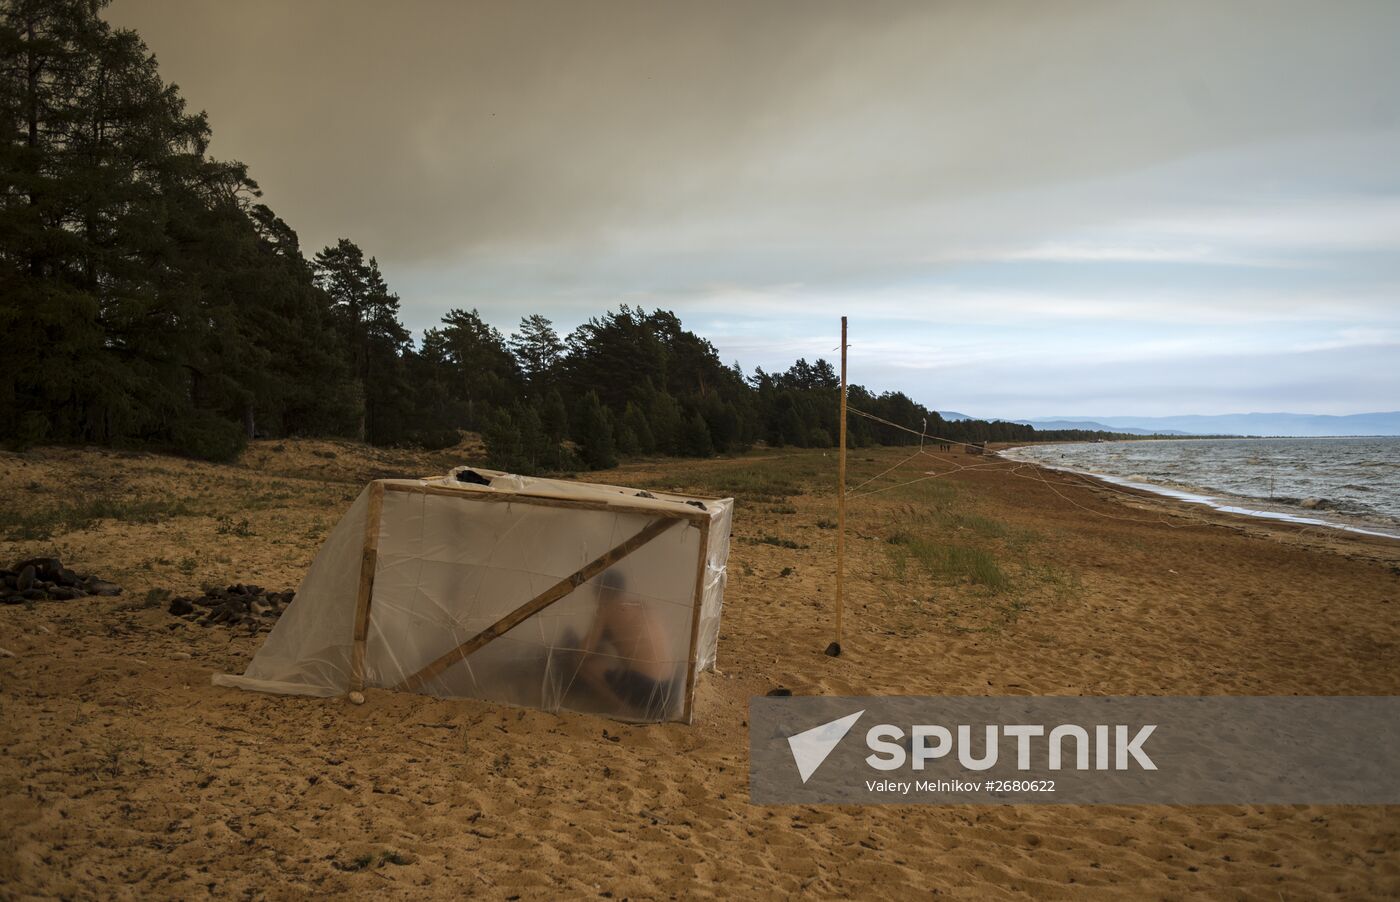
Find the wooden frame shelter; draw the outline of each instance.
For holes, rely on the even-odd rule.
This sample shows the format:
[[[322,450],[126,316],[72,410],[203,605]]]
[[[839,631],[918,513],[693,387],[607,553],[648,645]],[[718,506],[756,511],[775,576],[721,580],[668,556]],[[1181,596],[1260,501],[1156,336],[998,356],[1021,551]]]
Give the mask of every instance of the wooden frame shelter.
[[[684,587],[688,612],[684,638],[674,627],[684,678],[683,686],[666,685],[682,693],[680,704],[667,703],[667,716],[639,718],[693,720],[697,676],[706,664],[712,665],[727,554],[732,499],[694,499],[617,487],[524,478],[475,469],[471,483],[452,476],[420,480],[375,480],[364,490],[348,517],[356,528],[354,535],[332,536],[322,554],[358,561],[344,673],[321,665],[340,649],[306,651],[299,657],[280,647],[268,653],[268,667],[259,667],[257,658],[243,677],[221,676],[214,681],[243,688],[325,695],[361,692],[368,686],[443,694],[440,681],[454,668],[532,619],[576,595],[578,589],[669,534],[672,544],[652,554],[676,555],[675,548],[690,547],[692,539],[675,535],[675,530],[696,528],[694,575]],[[591,548],[597,549],[598,512],[625,517],[627,536],[598,552],[588,551],[587,560],[563,575],[554,571],[549,585],[463,635],[454,632],[452,646],[425,659],[417,648],[394,659],[392,672],[381,661],[377,670],[370,664],[373,626],[377,612],[377,580],[381,571],[386,503],[392,510],[395,500],[414,496],[455,501],[467,505],[516,507],[593,514]],[[702,650],[702,622],[709,623],[707,652]],[[673,560],[663,569],[679,573]],[[711,541],[721,531],[722,548]],[[296,667],[296,660],[311,661],[310,666]],[[608,521],[616,531],[622,519]],[[304,600],[300,591],[293,608]],[[402,616],[393,610],[382,617]]]

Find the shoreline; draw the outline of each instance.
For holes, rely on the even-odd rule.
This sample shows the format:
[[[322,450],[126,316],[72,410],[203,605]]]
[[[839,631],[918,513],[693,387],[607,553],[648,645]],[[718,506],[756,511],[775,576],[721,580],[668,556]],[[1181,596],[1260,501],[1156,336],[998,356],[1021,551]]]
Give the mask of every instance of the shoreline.
[[[1319,527],[1364,536],[1400,542],[1400,527],[1387,527],[1367,521],[1355,523],[1251,505],[1264,503],[1251,498],[1233,495],[1217,490],[1204,490],[1165,485],[1018,456],[1010,452],[1039,446],[1021,444],[998,449],[994,452],[1003,459],[1094,479],[1119,488],[1125,488],[1234,516],[1301,527]],[[1045,444],[1084,444],[1080,442],[1057,442]]]

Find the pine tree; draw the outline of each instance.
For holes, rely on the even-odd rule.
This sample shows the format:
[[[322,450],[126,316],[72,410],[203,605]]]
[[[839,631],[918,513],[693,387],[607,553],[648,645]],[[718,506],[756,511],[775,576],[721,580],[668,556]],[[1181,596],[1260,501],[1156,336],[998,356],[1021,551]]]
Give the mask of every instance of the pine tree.
[[[425,345],[430,341],[441,349],[441,356],[448,371],[447,378],[452,395],[465,411],[464,428],[478,428],[493,407],[512,404],[520,396],[521,378],[519,368],[499,330],[484,322],[476,310],[466,311],[453,308],[444,318],[442,328],[429,331],[425,337]]]
[[[616,429],[616,446],[618,453],[624,457],[636,456],[641,453],[638,438],[634,430],[624,421]]]
[[[655,448],[662,453],[671,454],[680,453],[682,428],[684,424],[680,407],[673,396],[664,391],[657,391],[651,397],[647,417],[654,439]]]
[[[533,475],[545,468],[548,449],[548,442],[544,433],[538,411],[531,404],[520,404],[515,408],[513,419],[516,426],[521,460],[515,472],[525,475]]]
[[[634,437],[637,450],[633,453],[644,454],[653,453],[656,449],[656,441],[647,419],[640,406],[635,403],[629,401],[625,409],[622,420],[622,424]]]
[[[159,443],[170,443],[176,423],[196,410],[199,386],[195,354],[212,327],[189,273],[171,265],[187,212],[199,208],[201,186],[224,179],[230,167],[207,160],[208,126],[203,116],[187,114],[176,90],[161,81],[153,59],[134,32],[113,29],[97,15],[99,4],[82,0],[12,0],[0,7],[0,170],[6,183],[0,198],[0,310],[6,338],[6,365],[0,369],[0,433],[48,440],[110,442],[134,434]],[[224,458],[238,449],[226,444],[215,453]]]
[[[686,421],[683,427],[680,442],[679,453],[684,456],[697,457],[709,457],[715,452],[708,427],[703,416],[697,411]]]
[[[541,393],[548,384],[565,348],[550,320],[540,315],[536,314],[522,318],[518,332],[510,338],[508,346],[533,393]]]
[[[389,290],[373,257],[367,258],[352,240],[341,238],[334,247],[325,248],[315,256],[314,272],[317,285],[325,292],[348,351],[351,370],[358,379],[365,402],[362,435],[370,443],[387,444],[404,438],[409,418],[405,414],[411,406],[411,394],[405,378],[404,354],[412,347],[409,334],[398,318],[399,298]]]
[[[596,393],[590,392],[585,395],[580,410],[579,425],[574,436],[580,447],[580,454],[583,461],[590,469],[606,469],[617,465],[613,429],[608,413],[601,403]]]
[[[482,433],[482,437],[486,450],[487,463],[492,468],[510,472],[518,472],[523,456],[519,432],[509,412],[503,408],[494,412]]]

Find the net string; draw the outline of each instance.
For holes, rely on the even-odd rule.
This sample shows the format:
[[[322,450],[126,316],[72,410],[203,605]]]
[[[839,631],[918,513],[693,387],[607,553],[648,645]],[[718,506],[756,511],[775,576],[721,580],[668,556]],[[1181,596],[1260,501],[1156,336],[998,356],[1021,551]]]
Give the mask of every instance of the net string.
[[[1038,482],[1075,507],[1102,518],[1136,523],[1165,525],[1171,528],[1180,528],[1188,524],[1171,522],[1166,516],[1150,519],[1137,518],[1100,511],[1082,504],[1065,494],[1046,478],[1040,467],[1025,463],[1016,463],[1000,458],[992,462],[959,466],[949,470],[863,492],[859,489],[921,455],[927,456],[933,460],[940,460],[922,448],[924,436],[949,444],[986,450],[983,444],[960,441],[937,435],[927,435],[926,430],[918,431],[847,405],[848,412],[919,437],[921,441],[920,449],[906,459],[855,487],[857,494],[848,495],[848,501],[968,470],[981,469],[1000,469],[1012,476]],[[1090,489],[1106,489],[1117,494],[1142,500],[1140,495],[1119,489],[1110,483],[1093,482],[1080,474],[1054,471],[1071,478],[1074,483]],[[1033,475],[1026,475],[1020,471],[1031,468]]]
[[[1041,483],[1071,505],[1101,518],[1152,525],[1165,525],[1173,529],[1183,528],[1192,524],[1172,521],[1185,518],[1182,514],[1165,514],[1156,519],[1146,519],[1113,514],[1087,507],[1062,492],[1046,476],[1047,470],[1064,479],[1058,484],[1108,492],[1127,498],[1146,500],[1143,495],[1123,489],[1109,482],[1097,481],[1077,472],[1052,469],[1025,462],[1014,462],[999,457],[995,463],[966,465],[938,474],[931,474],[912,480],[861,493],[847,498],[864,497],[881,492],[967,470],[980,469],[997,469],[996,462],[1009,465],[1008,475]],[[922,449],[922,442],[925,437],[949,444],[976,448],[985,451],[985,444],[965,442],[926,433],[926,419],[924,431],[918,431],[853,407],[847,404],[848,412],[921,438],[921,451],[896,465],[900,467],[921,453],[936,461],[940,459]],[[1332,527],[1303,524],[1292,524],[1300,535],[1324,536],[1331,534]],[[1235,528],[1230,524],[1218,523],[1202,520],[1193,522],[1224,528]],[[891,468],[862,484],[866,485],[896,468]],[[1027,475],[1021,470],[1029,470],[1032,475]]]

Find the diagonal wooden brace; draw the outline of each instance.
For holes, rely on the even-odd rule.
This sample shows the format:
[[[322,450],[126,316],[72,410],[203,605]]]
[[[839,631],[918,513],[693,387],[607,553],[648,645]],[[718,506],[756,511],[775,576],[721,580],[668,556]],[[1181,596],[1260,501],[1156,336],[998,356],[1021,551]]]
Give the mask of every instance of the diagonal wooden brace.
[[[657,537],[682,519],[668,517],[654,521],[631,538],[613,548],[500,619],[455,648],[436,659],[396,686],[397,690],[410,691],[415,689],[539,612],[570,594],[579,586],[598,575]]]

